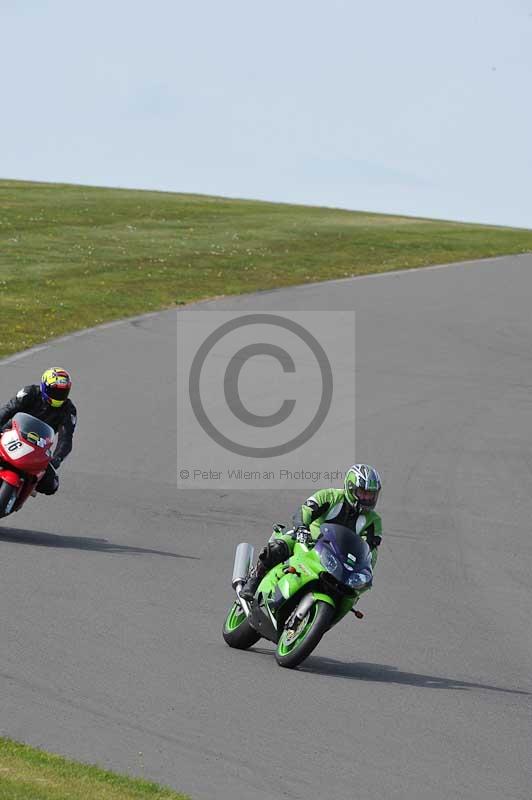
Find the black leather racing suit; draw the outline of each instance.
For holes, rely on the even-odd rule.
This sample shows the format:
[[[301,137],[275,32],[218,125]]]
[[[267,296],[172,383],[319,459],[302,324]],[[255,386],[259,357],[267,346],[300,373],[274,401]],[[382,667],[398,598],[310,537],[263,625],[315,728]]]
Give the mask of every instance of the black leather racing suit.
[[[29,385],[20,389],[17,395],[0,408],[0,429],[8,426],[9,422],[16,413],[21,412],[30,414],[51,426],[58,435],[57,445],[51,463],[36,488],[38,492],[46,494],[53,494],[58,490],[59,481],[55,471],[72,449],[73,436],[77,421],[77,413],[76,408],[70,399],[66,400],[61,407],[55,408],[43,399],[39,385]]]

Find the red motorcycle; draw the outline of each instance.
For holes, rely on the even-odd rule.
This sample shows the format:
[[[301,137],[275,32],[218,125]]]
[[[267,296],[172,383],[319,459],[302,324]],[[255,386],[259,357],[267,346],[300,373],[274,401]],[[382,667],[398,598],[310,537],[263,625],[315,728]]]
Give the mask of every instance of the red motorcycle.
[[[10,428],[0,434],[0,518],[19,510],[33,491],[37,483],[43,476],[51,460],[55,436],[54,430],[47,424],[29,414],[20,412],[13,416]]]

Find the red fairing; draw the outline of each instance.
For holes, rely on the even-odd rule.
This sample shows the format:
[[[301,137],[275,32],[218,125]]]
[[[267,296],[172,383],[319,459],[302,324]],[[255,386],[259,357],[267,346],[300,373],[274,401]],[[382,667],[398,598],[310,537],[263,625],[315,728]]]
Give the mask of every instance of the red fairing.
[[[31,493],[34,487],[43,476],[52,457],[52,450],[54,439],[54,431],[50,426],[30,415],[20,412],[12,418],[11,428],[0,434],[0,481],[4,481],[17,489],[17,498],[9,513],[16,511],[21,507]]]
[[[52,442],[38,445],[29,441],[22,435],[15,419],[14,421],[11,429],[3,433],[0,439],[0,459],[17,468],[32,475],[36,475],[45,471],[50,459],[49,448]]]

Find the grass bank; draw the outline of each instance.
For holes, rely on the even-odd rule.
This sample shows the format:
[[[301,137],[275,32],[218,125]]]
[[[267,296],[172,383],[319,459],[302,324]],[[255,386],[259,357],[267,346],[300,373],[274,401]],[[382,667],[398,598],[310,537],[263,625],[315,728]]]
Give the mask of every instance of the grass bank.
[[[102,770],[96,767],[83,765],[30,747],[7,739],[0,738],[0,800],[90,800],[152,800],[191,800],[185,796],[147,781],[132,779]]]
[[[298,206],[188,195],[8,181],[0,181],[0,355],[5,355],[68,332],[114,319],[210,297],[425,265],[532,251],[532,231]]]

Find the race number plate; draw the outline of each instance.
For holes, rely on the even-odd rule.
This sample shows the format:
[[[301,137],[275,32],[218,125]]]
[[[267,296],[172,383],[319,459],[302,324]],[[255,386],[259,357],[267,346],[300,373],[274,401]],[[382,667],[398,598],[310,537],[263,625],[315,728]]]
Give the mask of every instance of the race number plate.
[[[27,455],[33,451],[33,447],[27,443],[20,440],[15,430],[9,430],[4,433],[1,438],[2,446],[12,460],[15,461]]]

